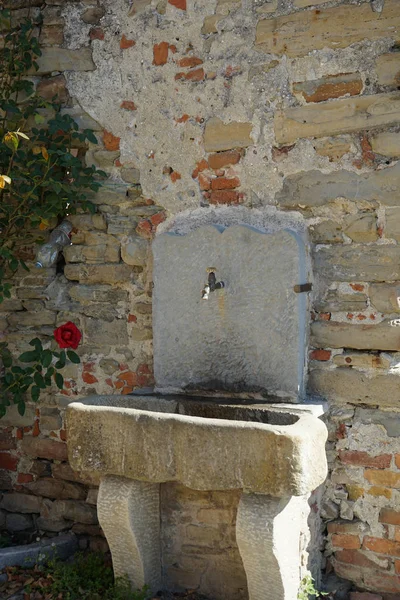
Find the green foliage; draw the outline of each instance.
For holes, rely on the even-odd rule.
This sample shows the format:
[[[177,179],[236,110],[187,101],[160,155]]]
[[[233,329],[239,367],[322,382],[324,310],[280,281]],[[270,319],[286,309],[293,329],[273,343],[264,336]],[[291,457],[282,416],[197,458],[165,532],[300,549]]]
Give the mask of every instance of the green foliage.
[[[318,591],[315,587],[315,582],[313,578],[310,574],[306,574],[301,581],[298,593],[298,600],[309,600],[310,596],[316,598],[323,597],[321,596],[329,595],[325,592]]]
[[[66,350],[59,352],[43,348],[40,338],[35,338],[29,342],[34,349],[23,353],[15,361],[6,343],[0,343],[0,359],[3,365],[3,370],[0,380],[0,418],[5,415],[8,405],[17,404],[19,413],[23,415],[25,411],[25,404],[26,394],[29,390],[32,401],[38,401],[41,391],[50,387],[54,381],[59,389],[63,389],[64,381],[63,376],[56,370],[66,367]],[[80,362],[79,356],[71,350],[67,350],[67,355],[70,361],[76,364]],[[23,365],[27,364],[30,366],[20,366]]]
[[[78,552],[71,562],[50,561],[47,568],[47,581],[51,580],[51,585],[45,588],[47,594],[51,593],[54,598],[60,597],[64,600],[146,600],[149,596],[147,587],[137,591],[133,590],[131,585],[127,578],[114,579],[111,566],[106,566],[104,562],[104,556],[97,553],[84,554]]]
[[[3,9],[0,13],[0,26],[5,29],[4,46],[0,51],[0,279],[0,302],[10,297],[10,284],[4,280],[20,267],[27,268],[18,255],[17,243],[35,241],[30,231],[40,228],[44,229],[50,220],[76,211],[77,207],[94,212],[95,207],[88,199],[88,194],[98,189],[101,184],[100,180],[105,174],[94,167],[86,167],[81,159],[87,142],[98,143],[91,130],[80,131],[77,123],[67,114],[63,114],[57,102],[46,102],[35,94],[34,85],[27,77],[38,69],[37,59],[41,54],[38,41],[34,34],[36,24],[28,19],[17,25],[13,25],[10,11]]]

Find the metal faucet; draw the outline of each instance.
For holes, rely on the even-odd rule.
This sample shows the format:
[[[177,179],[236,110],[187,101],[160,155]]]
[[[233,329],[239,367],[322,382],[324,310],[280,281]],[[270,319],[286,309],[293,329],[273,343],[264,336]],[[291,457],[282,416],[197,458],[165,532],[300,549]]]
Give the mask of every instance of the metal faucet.
[[[208,275],[208,281],[205,285],[202,291],[202,300],[208,300],[210,292],[212,292],[216,290],[221,289],[225,287],[224,281],[217,282],[215,273],[216,269],[212,267],[207,269]]]

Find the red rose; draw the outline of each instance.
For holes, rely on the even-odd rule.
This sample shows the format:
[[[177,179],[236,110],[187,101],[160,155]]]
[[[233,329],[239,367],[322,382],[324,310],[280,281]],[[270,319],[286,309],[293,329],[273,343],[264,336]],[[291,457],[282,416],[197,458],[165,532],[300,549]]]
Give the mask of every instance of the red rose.
[[[75,324],[69,321],[63,325],[54,330],[54,336],[60,348],[68,348],[77,349],[81,339],[82,335],[80,331]]]

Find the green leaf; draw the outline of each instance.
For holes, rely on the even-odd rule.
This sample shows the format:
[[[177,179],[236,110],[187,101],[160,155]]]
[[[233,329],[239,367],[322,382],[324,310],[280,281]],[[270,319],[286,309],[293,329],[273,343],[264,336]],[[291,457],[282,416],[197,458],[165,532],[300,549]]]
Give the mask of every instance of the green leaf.
[[[43,377],[41,373],[37,372],[36,372],[34,376],[34,379],[35,383],[39,388],[44,389],[46,388],[46,385]]]
[[[55,381],[57,386],[61,391],[63,388],[64,384],[64,380],[63,376],[59,373],[55,373]]]
[[[22,417],[25,413],[25,402],[22,400],[18,402],[18,412]]]
[[[79,364],[80,362],[80,357],[75,352],[71,350],[67,350],[67,355],[70,361],[75,364]]]
[[[38,338],[33,338],[29,343],[30,345],[35,347],[36,350],[41,352],[43,348],[42,349],[42,344],[40,339]]]
[[[0,404],[0,420],[4,415],[5,417],[6,411],[6,406],[4,404]]]
[[[42,352],[41,360],[41,364],[46,368],[51,364],[53,356],[51,351],[48,349],[47,349]]]
[[[19,356],[19,361],[25,363],[34,362],[38,360],[39,358],[39,352],[36,350],[32,351],[28,351],[23,353]]]
[[[31,389],[31,396],[33,401],[36,402],[39,400],[40,394],[40,389],[38,386],[34,385]]]

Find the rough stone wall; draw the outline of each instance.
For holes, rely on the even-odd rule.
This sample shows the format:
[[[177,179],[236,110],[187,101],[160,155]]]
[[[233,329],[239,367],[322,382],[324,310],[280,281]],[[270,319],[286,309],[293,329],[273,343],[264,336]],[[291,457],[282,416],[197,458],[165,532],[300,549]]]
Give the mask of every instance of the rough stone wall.
[[[66,267],[20,275],[13,300],[0,305],[0,326],[10,343],[21,351],[35,334],[50,341],[54,326],[71,319],[83,330],[82,365],[68,367],[65,390],[30,408],[22,419],[13,413],[2,425],[0,461],[3,467],[1,516],[9,528],[33,526],[54,532],[68,527],[102,542],[92,505],[85,501],[87,489],[67,465],[62,413],[67,403],[88,393],[125,392],[152,384],[151,277],[150,239],[180,212],[223,210],[225,205],[241,205],[260,211],[271,206],[305,216],[313,249],[314,278],[309,391],[330,401],[328,453],[332,470],[321,509],[327,522],[327,566],[364,589],[387,593],[400,593],[400,458],[399,381],[400,211],[400,91],[400,6],[397,0],[385,0],[382,13],[374,12],[370,0],[117,0],[33,1],[44,17],[41,33],[43,52],[37,77],[38,89],[46,98],[58,94],[68,112],[95,131],[100,145],[87,148],[86,160],[109,172],[109,179],[94,199],[99,213],[74,217],[74,245],[65,251]],[[26,10],[24,0],[12,3],[17,12]],[[207,533],[207,519],[195,523]]]

